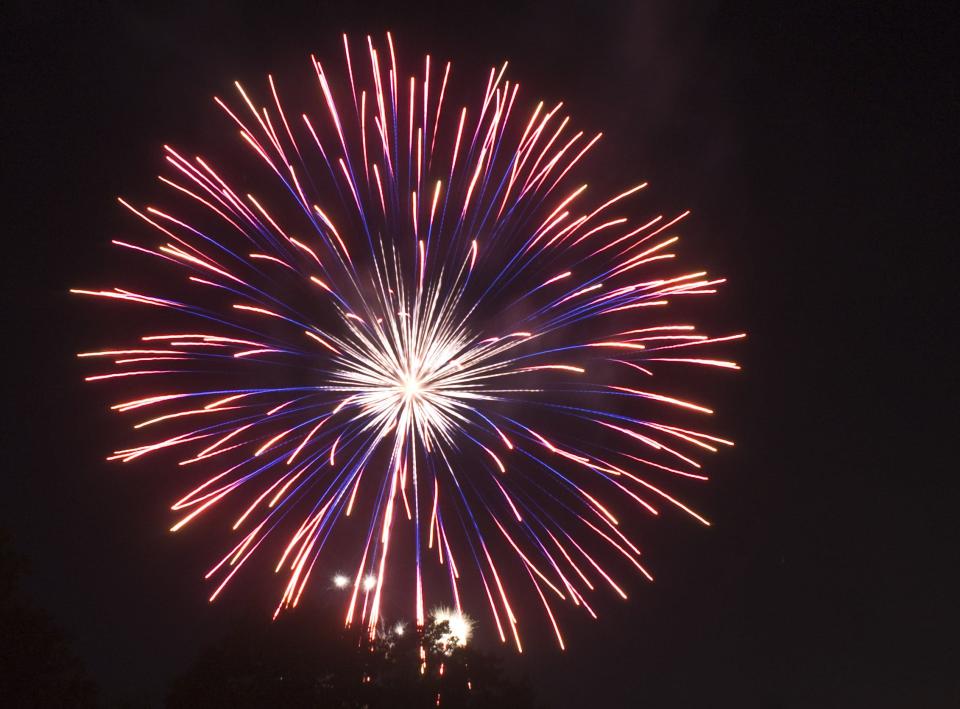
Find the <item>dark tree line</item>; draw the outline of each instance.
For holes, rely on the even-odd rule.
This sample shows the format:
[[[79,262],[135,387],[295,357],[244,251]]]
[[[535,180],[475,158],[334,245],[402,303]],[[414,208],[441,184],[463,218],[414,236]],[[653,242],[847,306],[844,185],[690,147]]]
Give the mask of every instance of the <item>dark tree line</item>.
[[[327,608],[313,606],[281,615],[275,622],[261,617],[240,620],[226,636],[201,652],[191,667],[172,682],[164,702],[172,709],[215,708],[245,709],[276,706],[345,709],[417,708],[424,707],[523,709],[537,706],[528,684],[509,678],[497,657],[451,641],[448,623],[432,623],[419,632],[414,628],[384,630],[372,642],[361,628],[344,629],[341,615]],[[54,620],[26,598],[20,583],[28,564],[13,550],[5,533],[0,528],[0,706],[21,708],[96,707],[104,703],[95,685]]]
[[[168,697],[168,706],[174,709],[201,707],[259,707],[275,705],[345,709],[377,709],[383,707],[436,707],[513,709],[537,706],[527,684],[507,678],[497,657],[442,641],[450,632],[446,623],[431,623],[420,633],[411,628],[404,632],[384,631],[371,643],[362,631],[344,629],[341,618],[311,610],[287,614],[271,624],[250,623],[234,631],[203,654],[190,670],[176,680]]]

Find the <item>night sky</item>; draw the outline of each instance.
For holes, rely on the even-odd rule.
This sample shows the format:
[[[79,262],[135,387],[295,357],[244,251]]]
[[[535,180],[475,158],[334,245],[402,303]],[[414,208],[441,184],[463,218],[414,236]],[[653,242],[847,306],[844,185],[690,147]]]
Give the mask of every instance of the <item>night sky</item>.
[[[561,2],[545,3],[221,3],[133,10],[134,3],[19,3],[3,44],[3,161],[16,183],[3,194],[4,303],[7,397],[0,522],[31,566],[24,590],[63,627],[108,700],[159,700],[168,681],[243,614],[271,613],[278,589],[273,580],[239,585],[211,607],[201,576],[220,551],[207,526],[171,536],[169,505],[187,484],[165,467],[110,465],[103,460],[128,434],[107,408],[116,389],[86,385],[74,354],[111,340],[107,309],[67,296],[69,287],[112,286],[110,237],[143,233],[114,201],[119,194],[144,202],[157,195],[162,143],[195,148],[225,144],[226,123],[210,99],[238,79],[253,84],[267,75],[306,77],[309,53],[340,59],[340,34],[394,33],[402,57],[452,59],[460,89],[506,58],[525,98],[563,99],[581,126],[605,132],[604,184],[650,180],[648,200],[664,212],[694,210],[683,229],[683,261],[731,278],[729,288],[698,311],[712,330],[746,330],[751,337],[733,350],[744,371],[707,378],[715,430],[738,443],[709,461],[712,482],[689,497],[715,523],[709,530],[677,514],[658,521],[643,545],[658,582],[633,584],[629,603],[606,597],[597,623],[566,617],[568,652],[536,640],[522,658],[508,656],[510,670],[528,674],[541,699],[555,707],[799,707],[958,706],[957,591],[946,584],[958,561],[950,479],[956,475],[956,372],[946,346],[957,325],[956,293],[957,84],[948,54],[956,33],[947,18],[882,3],[769,4],[762,10],[730,3]]]

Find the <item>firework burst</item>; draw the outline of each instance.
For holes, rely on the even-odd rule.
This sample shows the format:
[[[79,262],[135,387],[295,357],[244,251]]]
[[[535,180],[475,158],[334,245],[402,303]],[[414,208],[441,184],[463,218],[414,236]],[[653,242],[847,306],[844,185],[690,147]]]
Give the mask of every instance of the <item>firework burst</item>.
[[[345,622],[380,628],[387,596],[409,602],[418,626],[424,626],[426,605],[443,603],[466,637],[466,596],[485,606],[500,638],[521,648],[519,609],[535,599],[563,647],[555,608],[566,601],[595,617],[590,598],[601,585],[626,598],[617,570],[626,565],[652,578],[616,514],[657,515],[664,504],[708,522],[667,491],[677,485],[706,479],[693,455],[731,442],[661,418],[669,412],[688,418],[712,413],[655,383],[686,365],[736,369],[736,363],[711,357],[709,347],[744,335],[708,336],[662,315],[673,300],[712,293],[722,281],[698,271],[669,271],[679,216],[623,217],[645,183],[593,201],[573,171],[601,137],[574,131],[560,104],[516,108],[519,86],[506,78],[506,64],[491,71],[472,108],[451,106],[450,64],[432,66],[430,56],[404,81],[389,34],[385,52],[368,39],[361,53],[344,38],[345,80],[336,85],[321,62],[310,57],[320,105],[299,114],[284,105],[272,75],[262,90],[262,103],[237,83],[237,101],[215,100],[270,183],[254,195],[209,161],[164,146],[168,174],[161,177],[177,210],[120,202],[150,228],[151,239],[112,242],[167,269],[158,290],[122,287],[74,292],[146,307],[155,314],[137,340],[79,356],[112,362],[114,369],[93,373],[87,380],[117,380],[137,392],[111,408],[136,419],[136,433],[163,432],[109,457],[122,462],[178,453],[183,472],[199,472],[196,486],[173,505],[176,532],[216,507],[234,513],[235,545],[209,570],[213,601],[251,558],[275,552],[273,567],[287,578],[276,612],[297,604],[314,569],[351,564],[333,583],[345,592]]]

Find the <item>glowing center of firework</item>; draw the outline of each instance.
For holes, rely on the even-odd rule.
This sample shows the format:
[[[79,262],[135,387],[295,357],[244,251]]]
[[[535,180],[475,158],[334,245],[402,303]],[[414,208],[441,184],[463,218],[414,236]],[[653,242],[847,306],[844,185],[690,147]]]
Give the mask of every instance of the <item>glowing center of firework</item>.
[[[348,319],[349,336],[337,341],[342,349],[339,366],[333,373],[334,390],[348,395],[342,400],[345,409],[381,432],[384,437],[395,433],[397,442],[412,434],[429,451],[438,437],[452,442],[455,429],[462,425],[464,411],[471,410],[474,401],[482,397],[483,382],[476,367],[485,363],[489,354],[486,348],[473,341],[463,324],[450,326],[457,313],[456,302],[444,302],[442,306],[428,307],[395,302],[383,310],[383,316],[370,323]],[[381,294],[385,301],[390,294]]]
[[[422,385],[419,379],[414,375],[407,375],[407,376],[403,384],[404,395],[405,399],[409,401],[417,397],[421,391]]]

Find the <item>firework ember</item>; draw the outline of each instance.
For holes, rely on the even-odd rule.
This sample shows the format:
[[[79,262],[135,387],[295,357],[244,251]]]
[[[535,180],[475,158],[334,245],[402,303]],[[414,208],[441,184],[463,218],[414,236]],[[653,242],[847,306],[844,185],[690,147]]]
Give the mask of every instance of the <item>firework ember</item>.
[[[214,99],[244,147],[238,172],[166,146],[164,184],[170,207],[121,203],[143,226],[144,237],[112,242],[156,267],[140,272],[154,284],[72,292],[113,302],[120,319],[127,304],[142,309],[144,330],[108,348],[78,355],[111,366],[91,372],[88,381],[113,380],[127,392],[111,408],[130,419],[138,441],[109,457],[127,463],[157,455],[194,482],[175,504],[174,532],[210,514],[228,515],[236,541],[208,572],[214,600],[250,559],[264,559],[285,580],[277,611],[298,604],[315,569],[322,576],[316,591],[342,589],[345,622],[377,631],[391,614],[407,613],[423,627],[426,607],[442,606],[463,641],[470,633],[465,606],[479,606],[501,640],[522,649],[520,625],[547,622],[563,648],[557,608],[566,602],[596,618],[593,596],[603,587],[626,599],[626,569],[652,579],[636,540],[621,527],[673,507],[707,525],[708,521],[676,498],[675,489],[707,480],[694,456],[732,442],[698,429],[711,410],[670,390],[685,365],[736,370],[737,364],[714,356],[714,346],[744,334],[705,334],[667,315],[675,300],[714,293],[721,280],[700,271],[673,270],[676,225],[687,215],[633,217],[646,182],[598,199],[575,176],[599,137],[574,129],[561,104],[524,104],[504,65],[493,69],[466,106],[455,105],[450,66],[425,58],[412,72],[401,71],[390,34],[385,47],[344,43],[342,81],[311,57],[311,83],[284,87],[310,106],[294,111],[272,75],[257,92],[236,85],[235,100]],[[521,620],[520,608],[541,608],[543,620]]]

